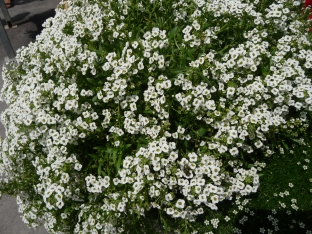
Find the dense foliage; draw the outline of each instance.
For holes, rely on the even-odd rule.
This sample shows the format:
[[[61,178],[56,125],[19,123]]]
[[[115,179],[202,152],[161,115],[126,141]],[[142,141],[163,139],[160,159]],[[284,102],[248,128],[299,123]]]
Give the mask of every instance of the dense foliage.
[[[0,173],[3,177],[0,192],[16,196],[24,219],[33,228],[43,222],[50,233],[120,233],[129,231],[131,225],[143,225],[141,220],[157,214],[165,230],[170,230],[170,220],[180,223],[181,232],[194,225],[195,221],[217,210],[224,203],[238,200],[257,191],[260,183],[259,172],[264,166],[263,160],[293,142],[308,129],[312,102],[312,87],[311,80],[312,54],[308,18],[302,9],[302,2],[290,0],[227,0],[73,0],[59,5],[55,17],[44,22],[44,29],[35,42],[18,51],[16,62],[3,70],[4,84],[1,96],[10,106],[1,116],[6,129],[6,138],[1,141]],[[203,224],[209,230],[218,228],[219,219],[214,219]]]

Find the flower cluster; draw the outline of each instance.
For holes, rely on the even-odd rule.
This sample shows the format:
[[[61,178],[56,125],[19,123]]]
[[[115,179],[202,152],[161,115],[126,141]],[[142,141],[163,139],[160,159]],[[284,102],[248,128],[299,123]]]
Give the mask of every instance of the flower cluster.
[[[0,170],[3,191],[10,191],[19,196],[18,201],[25,221],[34,227],[42,221],[50,233],[125,233],[129,217],[144,216],[151,210],[157,210],[168,219],[186,220],[191,223],[212,210],[217,210],[222,201],[235,199],[257,192],[260,183],[258,172],[263,166],[261,159],[262,155],[270,156],[274,153],[276,141],[304,132],[308,126],[308,114],[312,109],[312,86],[309,74],[312,64],[312,52],[308,34],[309,26],[303,19],[299,1],[280,0],[275,3],[256,1],[153,0],[141,1],[119,0],[68,0],[65,7],[59,6],[54,17],[44,22],[44,29],[34,42],[18,51],[15,63],[3,69],[4,85],[0,97],[11,106],[0,116],[8,136],[1,141]],[[206,224],[216,229],[219,223],[219,219],[212,219]],[[246,161],[254,163],[248,166]]]

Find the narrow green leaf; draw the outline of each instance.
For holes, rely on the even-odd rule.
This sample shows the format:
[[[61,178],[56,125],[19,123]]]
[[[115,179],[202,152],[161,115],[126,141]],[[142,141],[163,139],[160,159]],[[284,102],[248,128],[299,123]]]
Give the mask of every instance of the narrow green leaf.
[[[283,140],[282,143],[287,151],[288,149],[289,151],[289,148],[285,142]]]
[[[300,140],[296,139],[292,139],[293,141],[297,143],[302,144],[302,142]]]
[[[188,56],[192,59],[190,60],[194,60],[194,54],[197,49],[198,48],[192,48],[194,49],[187,50],[187,52]]]
[[[153,110],[144,110],[143,113],[148,114],[152,114],[153,112]]]
[[[138,140],[144,144],[147,144],[148,142],[146,138],[140,137]]]
[[[106,149],[105,152],[109,154],[113,153],[113,150],[115,149],[110,148],[108,149]]]
[[[96,74],[95,78],[99,78],[106,77],[105,73],[100,73]],[[103,81],[100,82],[103,83]],[[99,84],[99,81],[98,82]]]
[[[102,175],[102,171],[103,161],[99,161],[98,171],[98,175]]]
[[[96,102],[98,99],[97,95],[96,95],[92,98],[92,102]]]
[[[208,28],[209,26],[210,24],[211,26],[211,22],[207,22],[201,27],[204,29]]]
[[[118,160],[116,164],[116,171],[118,172],[120,169],[121,164],[122,156],[120,153],[118,156]]]
[[[104,197],[104,193],[101,193],[97,195],[95,199],[95,203],[99,203]]]
[[[104,151],[108,148],[101,146],[97,146],[92,148],[95,149],[99,151],[103,151],[102,150]]]
[[[178,33],[176,34],[178,42],[182,43],[182,37],[180,33]]]
[[[168,233],[168,226],[166,221],[163,217],[161,212],[158,213],[160,213],[160,217],[163,224],[164,224],[165,232],[166,233]]]
[[[91,156],[94,160],[98,160],[100,157],[100,155],[98,154],[88,154],[88,156]]]
[[[86,79],[90,84],[97,85],[97,81],[94,79],[90,78],[86,78]]]
[[[114,162],[115,162],[118,150],[119,149],[115,149],[113,152],[113,157],[112,157]]]
[[[207,77],[204,76],[201,71],[198,71],[197,73],[202,79],[207,80]]]
[[[180,65],[181,67],[185,67],[186,63],[186,58],[187,60],[186,55],[182,55],[184,56],[181,56]]]
[[[169,72],[173,74],[179,74],[186,71],[186,69],[181,69],[178,68],[174,69],[170,69]]]
[[[124,149],[128,149],[132,144],[128,144],[126,145],[125,145]]]
[[[203,128],[200,128],[197,133],[197,135],[201,137],[202,136],[206,133],[207,129]]]
[[[250,170],[250,168],[254,167],[254,164],[248,164],[247,166]]]
[[[177,31],[178,27],[176,25],[176,27],[172,29],[169,33],[168,37],[169,39],[173,38]]]

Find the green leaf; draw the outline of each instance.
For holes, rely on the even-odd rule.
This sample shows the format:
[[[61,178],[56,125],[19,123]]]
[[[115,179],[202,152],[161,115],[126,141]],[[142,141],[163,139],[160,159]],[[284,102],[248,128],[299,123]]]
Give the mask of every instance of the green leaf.
[[[263,74],[267,74],[267,73],[269,70],[269,66],[264,66],[262,63],[261,66],[261,70]]]
[[[293,141],[299,144],[303,144],[302,143],[300,140],[296,139],[292,139]]]
[[[198,48],[195,48],[187,50],[187,53],[191,60],[194,60],[194,54],[197,49]]]
[[[178,42],[182,43],[182,37],[180,33],[176,33],[176,35]]]
[[[169,40],[170,39],[174,37],[178,29],[177,25],[176,27],[171,30],[168,35]]]
[[[254,167],[254,164],[249,164],[248,163],[247,168],[251,169],[250,168]]]
[[[180,65],[182,67],[184,67],[186,64],[186,58],[187,60],[186,55],[182,55],[184,56],[181,56]]]
[[[202,136],[206,133],[207,129],[205,128],[200,128],[197,133],[197,135],[201,137]]]
[[[211,22],[206,22],[202,27],[203,30],[207,28],[211,25]]]
[[[104,77],[105,77],[105,73],[97,73],[95,76],[95,78]]]
[[[118,161],[116,163],[116,171],[117,173],[120,169],[121,162],[122,158],[122,154],[119,154],[118,157]]]
[[[88,156],[90,156],[95,160],[99,160],[100,159],[100,155],[98,154],[88,154]]]
[[[97,195],[95,199],[95,203],[99,203],[104,197],[105,193],[101,193]]]
[[[97,81],[94,79],[90,78],[86,78],[87,81],[91,84],[97,86]]]
[[[197,71],[197,73],[203,80],[207,80],[207,76],[206,78],[201,71]]]
[[[159,212],[161,220],[164,225],[165,231],[165,233],[168,233],[168,226],[166,221],[163,217],[161,212]]]
[[[113,149],[113,156],[112,157],[114,162],[115,162],[118,150],[119,149],[115,149],[114,151]]]
[[[105,152],[109,154],[113,153],[114,149],[112,148],[108,148],[110,149],[106,149]]]
[[[124,149],[128,149],[132,144],[127,144],[124,148]]]
[[[102,175],[102,171],[103,161],[101,161],[103,160],[99,161],[98,171],[98,175]]]
[[[184,143],[184,145],[187,149],[188,147],[188,141],[185,140]]]
[[[285,142],[283,140],[282,143],[287,151],[288,149],[289,151],[289,148]]]
[[[148,140],[146,138],[141,137],[137,140],[140,142],[142,142],[142,143],[147,145],[148,144]]]
[[[155,111],[151,110],[144,110],[143,113],[147,114],[151,114]]]
[[[92,102],[96,102],[98,99],[97,95],[96,95],[92,98]]]
[[[176,69],[169,69],[168,72],[174,74],[179,74],[186,71],[186,69],[178,68],[174,68]]]
[[[92,51],[96,53],[98,55],[103,56],[103,52],[105,51],[101,50],[92,49]]]
[[[107,147],[101,146],[97,146],[95,147],[92,148],[99,151],[104,151],[108,148]]]

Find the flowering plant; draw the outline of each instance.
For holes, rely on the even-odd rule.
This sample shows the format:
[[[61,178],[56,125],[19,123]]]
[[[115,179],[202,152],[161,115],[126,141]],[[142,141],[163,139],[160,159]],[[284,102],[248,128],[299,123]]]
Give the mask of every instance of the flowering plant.
[[[259,186],[259,167],[264,156],[271,156],[281,144],[286,145],[307,129],[312,107],[312,85],[309,77],[312,65],[312,54],[307,14],[302,14],[302,2],[290,0],[265,1],[143,0],[69,0],[59,6],[54,17],[44,22],[44,29],[35,42],[17,52],[16,62],[3,70],[4,86],[0,97],[11,106],[1,115],[7,137],[1,141],[0,172],[3,178],[0,190],[4,193],[16,195],[25,222],[34,228],[42,222],[50,233],[124,233],[137,222],[143,228],[143,219],[156,212],[166,231],[171,229],[168,220],[174,219],[182,225],[180,231],[188,232],[197,219],[211,213],[228,200],[235,200],[256,192]],[[218,220],[212,219],[211,226],[218,227]]]

